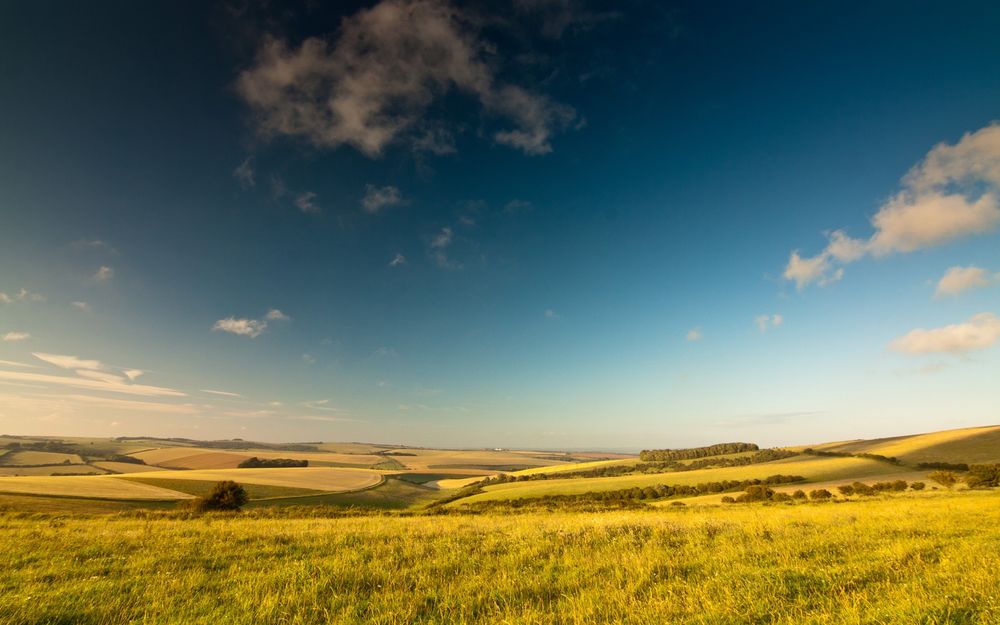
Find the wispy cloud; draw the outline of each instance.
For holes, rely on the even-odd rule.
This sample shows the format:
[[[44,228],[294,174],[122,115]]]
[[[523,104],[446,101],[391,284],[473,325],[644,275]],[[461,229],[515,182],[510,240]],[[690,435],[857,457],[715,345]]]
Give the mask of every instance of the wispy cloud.
[[[279,309],[270,309],[261,319],[237,318],[233,316],[226,318],[217,320],[213,326],[213,331],[220,331],[240,336],[255,338],[261,335],[269,327],[269,322],[276,321],[289,321],[291,318]]]
[[[546,319],[555,320],[561,318],[561,315],[556,312],[555,310],[551,309],[546,309],[544,312],[544,316]]]
[[[765,333],[772,328],[777,328],[782,326],[784,322],[784,317],[780,314],[776,314],[770,315],[765,314],[755,317],[754,321],[761,333]]]
[[[320,206],[315,201],[317,195],[315,192],[307,191],[298,194],[295,198],[294,202],[297,208],[302,212],[308,214],[319,214],[321,210]]]
[[[87,312],[91,309],[89,303],[82,301],[71,301],[70,306],[74,309],[83,312]]]
[[[696,342],[702,340],[703,336],[702,332],[700,328],[692,328],[686,333],[685,337],[686,341],[691,342]]]
[[[38,365],[16,362],[17,361],[0,360],[0,365],[5,366],[9,366],[25,368],[31,368],[35,369],[40,368]]]
[[[16,331],[8,332],[1,337],[4,342],[19,342],[31,339],[32,337],[30,333]]]
[[[316,364],[317,360],[313,355],[307,353],[303,353],[301,357],[303,362],[308,365]]]
[[[900,190],[883,204],[871,220],[875,232],[867,239],[852,238],[842,230],[831,232],[826,248],[814,257],[802,257],[797,249],[791,254],[783,276],[801,289],[812,283],[827,284],[843,277],[843,265],[854,262],[866,256],[879,257],[894,253],[906,253],[936,246],[961,238],[993,231],[1000,222],[1000,125],[994,124],[967,134],[956,144],[938,144],[902,178]]]
[[[180,397],[187,396],[183,392],[173,389],[146,385],[111,383],[87,378],[50,375],[46,374],[0,370],[0,380],[8,380],[31,383],[36,383],[53,386],[64,386],[126,394],[149,396],[169,396]]]
[[[389,263],[388,266],[391,267],[397,267],[405,265],[407,261],[406,257],[401,253],[397,253]]]
[[[379,212],[384,208],[398,205],[403,203],[403,198],[398,188],[394,186],[377,187],[371,184],[368,184],[363,198],[361,203],[364,211],[370,214],[375,214]]]
[[[114,269],[112,267],[104,265],[97,270],[93,276],[93,279],[97,282],[101,283],[105,283],[109,281],[114,277],[115,273]]]
[[[113,409],[118,409],[131,411],[150,412],[190,415],[200,413],[199,407],[190,404],[176,404],[131,400],[127,400],[72,394],[65,396],[67,400],[102,406]]]
[[[35,358],[64,369],[80,369],[99,370],[105,367],[100,361],[91,359],[82,359],[75,356],[53,354],[34,352],[32,354]]]
[[[0,303],[6,304],[10,304],[14,302],[46,302],[46,297],[38,293],[31,292],[24,288],[20,288],[14,295],[8,295],[7,293],[0,291]]]
[[[243,397],[241,394],[224,391],[208,389],[201,389],[200,391],[202,392],[225,397],[239,398]]]
[[[938,281],[935,294],[938,298],[957,295],[965,291],[977,288],[987,287],[1000,281],[1000,273],[994,274],[982,268],[973,266],[964,267],[955,266],[948,269],[942,278]]]
[[[127,369],[122,372],[130,381],[135,381],[136,379],[144,374],[144,371],[136,369]]]
[[[246,190],[255,187],[256,181],[255,174],[252,161],[252,157],[248,157],[237,167],[233,170],[233,176],[237,181],[242,189]]]
[[[930,329],[918,328],[892,341],[889,345],[890,350],[912,355],[943,353],[958,354],[985,349],[1000,341],[1000,320],[994,313],[984,312],[973,316],[967,322]]]
[[[474,96],[486,112],[508,121],[510,126],[493,132],[494,141],[535,155],[550,152],[552,135],[570,126],[576,117],[574,109],[516,85],[502,82],[483,53],[493,47],[479,39],[472,25],[478,22],[460,8],[444,2],[420,0],[385,0],[343,19],[334,42],[315,37],[308,38],[297,48],[271,37],[260,45],[255,65],[239,75],[237,90],[256,115],[259,130],[266,135],[296,135],[324,148],[351,145],[371,157],[379,156],[387,146],[402,138],[415,149],[443,153],[454,151],[451,129],[444,126],[444,122],[424,119],[431,104],[453,89]]]

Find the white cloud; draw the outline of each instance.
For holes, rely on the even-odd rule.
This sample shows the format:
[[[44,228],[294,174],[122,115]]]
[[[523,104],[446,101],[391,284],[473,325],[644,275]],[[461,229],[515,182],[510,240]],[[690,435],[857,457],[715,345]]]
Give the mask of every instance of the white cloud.
[[[271,309],[265,314],[265,319],[271,321],[289,321],[291,318],[280,310],[278,309]]]
[[[82,377],[93,379],[109,383],[110,384],[120,384],[124,383],[124,378],[121,376],[100,371],[82,369],[76,371],[76,374]]]
[[[297,208],[304,213],[309,214],[319,214],[322,210],[314,201],[318,194],[308,191],[297,195],[294,201]]]
[[[105,282],[109,281],[113,278],[115,273],[113,268],[108,266],[102,266],[94,273],[93,279],[98,282]]]
[[[99,360],[81,359],[75,356],[43,353],[32,353],[32,355],[38,359],[61,368],[68,369],[79,369],[98,370],[104,368],[103,364]]]
[[[6,366],[10,366],[28,368],[39,368],[39,366],[33,364],[21,363],[14,361],[0,360],[0,365]]]
[[[232,316],[224,319],[217,320],[213,326],[213,331],[220,331],[242,336],[247,336],[251,338],[256,338],[266,329],[267,325],[266,321],[242,318],[236,318]]]
[[[472,29],[473,22],[459,9],[442,0],[384,0],[369,9],[363,9],[343,20],[334,43],[315,37],[308,38],[296,50],[281,40],[267,39],[259,49],[255,65],[240,75],[236,89],[255,112],[260,131],[266,135],[302,136],[317,146],[334,147],[349,144],[371,157],[379,156],[388,145],[404,137],[417,148],[446,153],[455,149],[450,130],[423,118],[431,103],[453,90],[475,97],[486,112],[507,119],[513,127],[493,133],[494,141],[534,154],[550,152],[552,135],[570,125],[577,115],[573,109],[515,85],[503,84],[496,79],[494,65],[482,59],[493,47],[478,39]]]
[[[941,297],[955,295],[970,289],[990,286],[1000,279],[1000,274],[995,275],[981,268],[973,266],[965,267],[955,266],[948,269],[945,274],[938,282],[935,295]]]
[[[74,301],[69,305],[73,308],[79,311],[86,312],[90,310],[90,306],[87,302],[81,301]]]
[[[545,309],[544,314],[545,318],[550,319],[559,319],[560,315],[556,311],[552,309]]]
[[[687,332],[685,337],[687,342],[694,342],[699,341],[704,337],[700,328],[692,328]]]
[[[759,331],[762,333],[766,332],[769,328],[776,328],[782,326],[784,321],[783,315],[778,314],[769,315],[765,314],[755,317],[754,322],[757,326]]]
[[[72,394],[66,396],[66,400],[104,406],[113,409],[119,409],[132,411],[155,412],[177,414],[196,414],[200,411],[196,406],[189,404],[171,404],[131,400],[113,399],[93,396]]]
[[[48,385],[65,386],[127,394],[149,396],[187,396],[183,392],[167,388],[134,384],[130,385],[106,382],[87,378],[58,376],[43,374],[0,370],[0,379],[18,382],[38,383]]]
[[[453,238],[453,230],[449,227],[443,227],[441,231],[431,240],[431,247],[441,249],[448,247],[451,243]]]
[[[431,254],[436,264],[440,267],[450,269],[461,269],[461,264],[457,263],[450,259],[447,250],[453,241],[454,233],[451,227],[446,226],[442,228],[440,232],[433,237],[430,242]]]
[[[310,354],[306,353],[302,353],[302,358],[303,362],[308,365],[312,365],[317,362],[316,358]]]
[[[918,328],[892,341],[889,345],[891,350],[913,355],[939,353],[961,353],[988,348],[1000,340],[1000,320],[992,313],[985,312],[975,315],[965,322],[932,329]]]
[[[133,369],[127,369],[122,372],[129,380],[134,382],[136,379],[144,374],[143,370]]]
[[[4,342],[18,342],[27,340],[32,338],[30,333],[13,331],[12,332],[8,332],[1,337]]]
[[[513,199],[506,204],[503,209],[503,212],[507,214],[514,214],[531,211],[533,208],[532,202],[518,199]]]
[[[6,304],[10,304],[16,301],[37,302],[45,302],[46,298],[40,294],[31,292],[24,288],[22,288],[12,296],[4,292],[0,292],[0,303]]]
[[[239,398],[243,396],[241,394],[224,391],[208,389],[201,389],[201,392],[227,397]]]
[[[395,206],[403,203],[403,198],[398,188],[394,186],[377,187],[370,184],[366,184],[366,191],[361,203],[365,212],[372,214],[378,213],[382,208],[387,207]]]
[[[407,264],[407,260],[402,253],[397,253],[389,263],[389,267],[398,267]]]
[[[800,289],[814,282],[822,285],[837,281],[843,274],[843,268],[835,268],[834,263],[844,264],[854,262],[868,255],[879,257],[894,253],[907,253],[940,245],[965,237],[994,231],[1000,222],[1000,125],[994,124],[963,136],[959,142],[953,145],[942,143],[931,149],[926,156],[903,177],[900,191],[885,202],[871,219],[874,232],[868,239],[855,239],[838,230],[830,235],[827,247],[816,256],[803,258],[797,250],[792,252],[784,273],[786,279],[794,281]]]
[[[233,176],[244,190],[255,187],[256,181],[252,161],[252,157],[247,157],[233,172]]]

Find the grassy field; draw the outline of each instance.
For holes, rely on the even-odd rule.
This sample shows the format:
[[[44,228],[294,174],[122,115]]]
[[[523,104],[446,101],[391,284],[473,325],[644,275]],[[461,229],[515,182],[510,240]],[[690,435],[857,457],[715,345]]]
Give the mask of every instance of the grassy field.
[[[7,465],[54,465],[68,462],[72,464],[83,464],[83,459],[78,455],[74,454],[56,453],[40,451],[11,451],[0,458],[0,464]]]
[[[47,495],[66,497],[143,500],[166,500],[190,498],[189,495],[151,485],[134,482],[109,475],[102,476],[41,476],[19,477],[0,477],[0,493]]]
[[[122,479],[168,489],[199,497],[206,496],[211,492],[218,482],[214,480],[170,479],[164,479],[152,480],[134,476],[120,478]],[[294,498],[324,494],[320,490],[260,484],[244,483],[243,486],[249,498],[253,500],[285,498]]]
[[[213,470],[165,471],[147,473],[140,477],[115,478],[123,481],[142,482],[154,485],[168,481],[172,482],[185,480],[212,481],[232,480],[244,484],[264,485],[291,488],[301,488],[328,492],[347,491],[370,487],[382,482],[383,476],[377,472],[361,469],[314,467],[302,468],[268,468]]]
[[[650,486],[658,484],[689,485],[712,481],[753,479],[778,474],[803,476],[811,482],[846,481],[863,478],[887,478],[895,474],[911,474],[913,470],[873,460],[847,457],[834,457],[797,456],[788,459],[756,465],[653,474],[643,474],[601,478],[552,479],[498,484],[486,487],[485,492],[458,500],[449,505],[456,506],[487,501],[541,497],[546,495],[573,494]]]
[[[93,465],[79,464],[75,464],[65,465],[61,464],[59,465],[33,466],[26,467],[10,466],[0,466],[0,476],[46,476],[61,475],[100,474],[108,473],[105,469]]]
[[[252,513],[191,519],[115,516],[97,517],[0,514],[0,623],[31,625],[66,623],[111,625],[138,622],[178,624],[274,623],[278,624],[347,623],[575,623],[770,624],[898,623],[987,625],[1000,622],[1000,492],[905,496],[835,504],[761,505],[588,513],[537,513],[467,516],[386,516],[331,519],[258,518]]]
[[[166,470],[160,467],[126,462],[104,462],[100,461],[94,462],[90,465],[116,473],[130,474],[131,473],[141,473]]]
[[[821,450],[854,453],[873,453],[899,458],[908,463],[929,462],[974,463],[987,463],[1000,462],[1000,426],[985,426],[879,439],[827,443],[811,446]]]

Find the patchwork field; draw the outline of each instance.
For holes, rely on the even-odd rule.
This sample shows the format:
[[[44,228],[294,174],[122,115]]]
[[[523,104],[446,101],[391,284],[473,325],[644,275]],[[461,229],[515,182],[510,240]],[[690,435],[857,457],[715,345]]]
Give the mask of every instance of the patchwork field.
[[[0,477],[0,492],[9,493],[58,496],[63,497],[145,500],[171,500],[191,498],[186,494],[147,484],[133,482],[110,475],[101,476],[49,476],[27,477]]]
[[[46,476],[69,475],[94,474],[103,474],[108,472],[105,469],[90,465],[61,465],[30,466],[26,467],[20,466],[0,466],[0,476]]]
[[[351,624],[357,623],[580,624],[598,623],[695,625],[769,623],[782,625],[855,623],[860,624],[990,625],[1000,621],[1000,492],[895,497],[837,504],[759,505],[585,513],[547,512],[506,515],[318,518],[269,518],[253,513],[182,521],[168,517],[28,517],[0,513],[0,623],[66,623],[234,624],[239,623]]]
[[[110,472],[124,474],[167,470],[160,467],[126,462],[103,462],[100,461],[91,463],[91,465]]]
[[[75,454],[57,453],[38,451],[10,451],[0,458],[0,464],[9,466],[12,465],[54,465],[66,463],[75,464],[83,464],[84,462],[80,456]]]
[[[155,485],[163,481],[188,480],[217,482],[224,480],[232,480],[240,483],[284,487],[309,489],[314,491],[333,492],[349,491],[378,485],[384,478],[379,472],[360,469],[318,467],[306,467],[302,468],[271,468],[175,471],[162,471],[144,474],[140,477],[118,478],[122,481],[140,481]]]

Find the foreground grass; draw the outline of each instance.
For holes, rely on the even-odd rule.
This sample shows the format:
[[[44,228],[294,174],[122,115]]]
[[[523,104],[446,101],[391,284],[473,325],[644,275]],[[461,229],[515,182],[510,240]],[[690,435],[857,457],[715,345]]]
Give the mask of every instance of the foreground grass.
[[[461,516],[382,516],[329,519],[268,519],[248,515],[194,519],[0,515],[0,623],[7,623],[445,623],[867,623],[1000,623],[1000,493],[985,492],[897,498],[847,503],[604,512]]]

